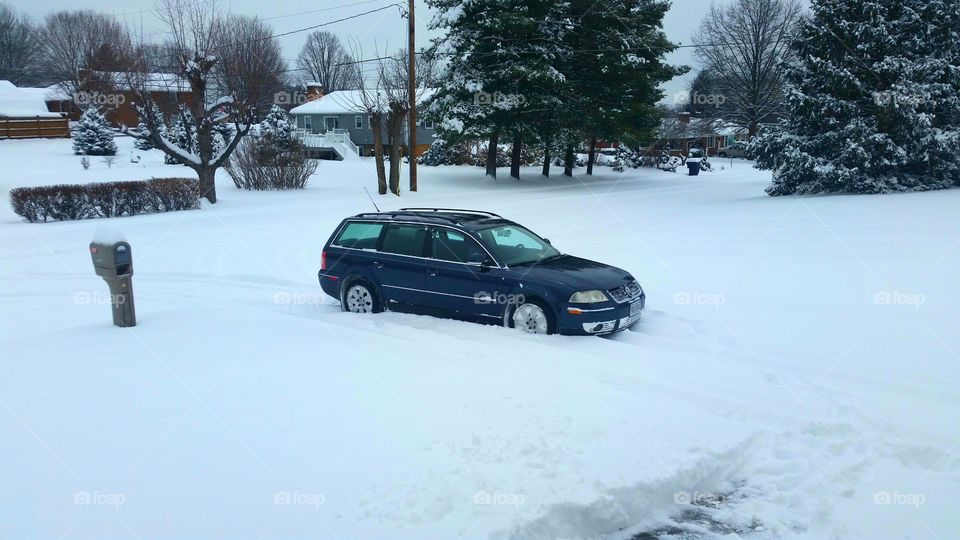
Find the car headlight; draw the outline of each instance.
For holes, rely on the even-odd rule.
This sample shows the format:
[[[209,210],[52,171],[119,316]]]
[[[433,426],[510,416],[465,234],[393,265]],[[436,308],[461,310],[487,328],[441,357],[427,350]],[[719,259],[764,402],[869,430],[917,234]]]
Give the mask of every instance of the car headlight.
[[[573,294],[568,301],[571,303],[595,303],[608,301],[608,297],[601,290],[591,290],[589,291],[580,291]]]

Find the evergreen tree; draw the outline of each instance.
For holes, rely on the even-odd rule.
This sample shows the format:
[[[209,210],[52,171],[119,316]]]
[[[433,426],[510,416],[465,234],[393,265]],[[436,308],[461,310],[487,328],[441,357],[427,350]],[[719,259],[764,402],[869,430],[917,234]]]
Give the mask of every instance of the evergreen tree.
[[[166,128],[162,113],[159,108],[155,103],[151,103],[149,110],[149,114],[155,115],[156,119],[156,124],[162,136],[166,137]],[[156,148],[149,137],[137,137],[134,142],[135,148],[142,151],[147,151]],[[147,123],[141,118],[137,128],[137,133],[142,134],[146,132],[147,128]]]
[[[774,129],[760,136],[749,149],[757,158],[757,168],[773,170],[774,182],[766,191],[771,195],[827,192],[874,193],[945,188],[960,183],[960,32],[960,4],[954,0],[813,0],[811,18],[804,23],[794,47],[798,58],[786,68],[790,116]]]
[[[114,131],[110,127],[104,115],[96,107],[90,107],[84,112],[72,133],[73,141],[73,150],[76,155],[87,155],[98,156],[115,155],[117,151],[117,146],[114,140]]]
[[[192,112],[187,108],[181,105],[176,113],[172,116],[170,127],[167,131],[166,137],[177,147],[190,154],[196,154],[198,150],[197,135],[193,128],[195,124],[193,118]],[[166,154],[165,159],[165,163],[172,164],[182,163],[172,155]]]

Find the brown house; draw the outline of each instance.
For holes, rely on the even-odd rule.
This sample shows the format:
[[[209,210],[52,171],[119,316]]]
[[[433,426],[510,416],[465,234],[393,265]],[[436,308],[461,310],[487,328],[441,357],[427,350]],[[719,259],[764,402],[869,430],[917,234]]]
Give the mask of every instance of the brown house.
[[[20,88],[5,80],[0,80],[0,139],[55,137],[69,137],[69,130],[68,119],[61,113],[49,111],[45,102],[46,95],[49,89],[33,88]]]
[[[150,100],[157,104],[164,115],[168,116],[177,110],[180,104],[192,106],[194,97],[187,80],[175,74],[158,73],[88,72],[84,76],[80,91],[74,95],[74,102],[82,109],[92,106],[97,106],[104,112],[107,120],[114,125],[135,128],[140,121],[135,106],[138,99],[134,88],[139,88],[147,93]]]

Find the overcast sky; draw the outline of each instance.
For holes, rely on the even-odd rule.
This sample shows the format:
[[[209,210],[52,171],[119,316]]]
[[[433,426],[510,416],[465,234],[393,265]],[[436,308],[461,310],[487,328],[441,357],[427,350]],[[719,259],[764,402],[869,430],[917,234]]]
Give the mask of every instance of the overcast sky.
[[[258,16],[267,19],[277,34],[328,22],[388,5],[394,0],[347,0],[340,2],[317,0],[285,0],[278,2],[259,0],[218,0],[224,11]],[[15,7],[39,21],[47,13],[63,9],[92,9],[112,14],[132,26],[144,28],[144,33],[160,41],[162,27],[153,11],[154,1],[106,0],[6,0]],[[363,49],[364,58],[374,57],[385,51],[395,51],[406,44],[406,19],[401,19],[395,7],[375,13],[330,25],[322,28],[338,34],[345,43],[350,38],[357,39]],[[673,0],[672,8],[665,17],[664,25],[667,37],[676,43],[688,44],[710,0]],[[431,15],[423,0],[416,0],[417,26],[417,48],[425,47],[435,34],[427,29]],[[279,38],[286,58],[293,68],[295,59],[309,32],[303,32]],[[697,68],[693,48],[682,48],[669,56],[668,61],[675,64],[683,64]],[[663,85],[667,101],[683,89],[692,75],[688,74]],[[716,0],[722,4],[733,0]]]

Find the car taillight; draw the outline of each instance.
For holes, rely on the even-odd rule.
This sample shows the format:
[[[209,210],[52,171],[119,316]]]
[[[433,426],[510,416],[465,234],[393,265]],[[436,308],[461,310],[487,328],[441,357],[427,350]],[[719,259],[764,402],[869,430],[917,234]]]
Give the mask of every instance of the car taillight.
[[[325,251],[322,251],[321,256],[321,270],[324,271],[327,269],[327,255]]]

